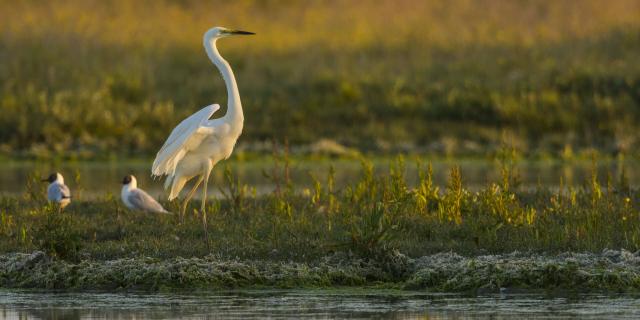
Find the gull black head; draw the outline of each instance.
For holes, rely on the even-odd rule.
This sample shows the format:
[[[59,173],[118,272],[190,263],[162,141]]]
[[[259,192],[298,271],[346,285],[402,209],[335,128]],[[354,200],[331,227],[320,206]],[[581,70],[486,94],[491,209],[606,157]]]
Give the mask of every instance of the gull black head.
[[[127,175],[123,178],[122,183],[123,185],[127,185],[127,184],[131,183],[132,179],[132,176],[131,175]]]
[[[43,182],[47,182],[52,183],[56,181],[58,177],[59,173],[55,172],[51,174],[47,178],[40,180]]]

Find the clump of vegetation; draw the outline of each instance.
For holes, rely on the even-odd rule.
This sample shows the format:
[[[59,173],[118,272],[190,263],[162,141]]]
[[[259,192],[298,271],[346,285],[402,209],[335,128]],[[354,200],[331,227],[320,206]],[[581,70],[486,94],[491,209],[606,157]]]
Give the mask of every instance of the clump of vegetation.
[[[82,245],[82,239],[80,231],[78,227],[74,225],[73,217],[68,213],[60,211],[55,204],[48,204],[42,211],[33,211],[31,215],[40,216],[34,220],[34,224],[31,227],[30,241],[34,243],[35,247],[54,257],[70,260],[77,260],[79,251]]]

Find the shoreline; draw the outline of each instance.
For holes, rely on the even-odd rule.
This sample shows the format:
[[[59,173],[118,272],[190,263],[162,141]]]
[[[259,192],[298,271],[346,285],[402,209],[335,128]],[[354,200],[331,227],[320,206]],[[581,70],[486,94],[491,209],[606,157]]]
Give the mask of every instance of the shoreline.
[[[568,252],[552,255],[514,252],[506,254],[465,256],[450,252],[434,254],[417,258],[410,258],[396,251],[385,254],[376,259],[364,259],[343,253],[337,253],[312,262],[225,259],[211,255],[200,258],[185,258],[177,257],[163,260],[149,257],[71,262],[53,258],[40,251],[29,253],[10,253],[0,255],[0,287],[4,289],[37,289],[79,291],[101,290],[157,292],[191,289],[203,290],[264,289],[329,289],[344,288],[383,289],[451,293],[493,293],[527,291],[547,291],[631,293],[640,292],[640,252],[606,249],[599,253],[580,253]]]

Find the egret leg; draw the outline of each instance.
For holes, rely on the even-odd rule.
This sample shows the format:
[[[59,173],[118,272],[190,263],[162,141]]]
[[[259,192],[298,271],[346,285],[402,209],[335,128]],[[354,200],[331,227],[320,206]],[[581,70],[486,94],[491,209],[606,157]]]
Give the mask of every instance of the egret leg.
[[[198,180],[196,182],[193,187],[183,200],[183,202],[181,210],[181,219],[182,223],[184,221],[184,217],[186,210],[188,204],[194,195],[201,182],[203,181],[203,176],[199,176]]]
[[[204,215],[205,213],[206,207],[207,193],[207,189],[210,172],[210,170],[207,170],[207,172],[205,172],[203,179],[204,180],[203,191],[201,207],[201,211]]]
[[[207,187],[210,174],[212,167],[210,164],[206,169],[203,176],[204,183],[203,188],[202,203],[201,205],[202,219],[206,243],[207,244],[207,248],[210,248],[208,231],[207,224],[206,204],[207,196]]]

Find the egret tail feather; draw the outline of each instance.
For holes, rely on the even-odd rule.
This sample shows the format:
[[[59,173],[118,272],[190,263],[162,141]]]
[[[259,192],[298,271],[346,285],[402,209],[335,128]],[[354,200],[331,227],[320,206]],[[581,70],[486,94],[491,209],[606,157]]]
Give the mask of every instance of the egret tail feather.
[[[168,175],[165,180],[164,187],[165,190],[167,190],[171,187],[173,180],[175,176],[173,175]]]
[[[176,198],[184,187],[188,179],[181,177],[178,178],[174,177],[173,179],[173,183],[172,185],[170,194],[168,198],[170,201]]]

